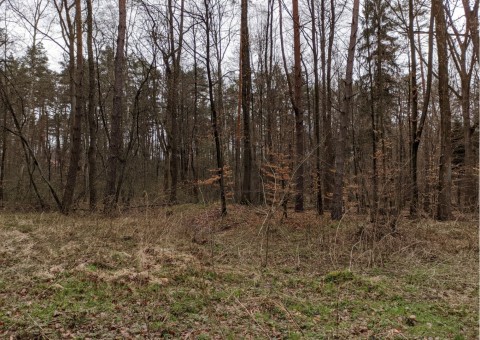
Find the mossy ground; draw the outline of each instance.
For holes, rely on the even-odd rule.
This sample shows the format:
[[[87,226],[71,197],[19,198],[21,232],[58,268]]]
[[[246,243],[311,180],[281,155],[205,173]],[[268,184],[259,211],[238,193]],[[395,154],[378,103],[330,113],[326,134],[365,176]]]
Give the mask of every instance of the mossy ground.
[[[313,212],[294,214],[283,220],[278,216],[266,219],[265,211],[232,205],[228,216],[221,220],[216,206],[181,205],[176,207],[145,210],[110,218],[95,214],[65,216],[53,213],[3,213],[0,218],[0,337],[60,339],[69,338],[177,338],[206,339],[269,338],[296,339],[349,338],[402,339],[407,338],[478,339],[478,247],[477,222],[400,221],[397,234],[382,233],[378,238],[362,218],[348,216],[339,224],[325,217],[317,218]]]

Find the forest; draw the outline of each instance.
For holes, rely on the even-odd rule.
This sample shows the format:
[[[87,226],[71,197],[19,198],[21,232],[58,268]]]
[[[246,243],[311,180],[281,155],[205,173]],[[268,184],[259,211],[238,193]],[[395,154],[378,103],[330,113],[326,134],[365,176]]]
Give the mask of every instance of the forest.
[[[90,338],[265,338],[270,339],[425,338],[478,339],[478,290],[479,134],[480,91],[479,0],[0,0],[0,337],[23,339]]]

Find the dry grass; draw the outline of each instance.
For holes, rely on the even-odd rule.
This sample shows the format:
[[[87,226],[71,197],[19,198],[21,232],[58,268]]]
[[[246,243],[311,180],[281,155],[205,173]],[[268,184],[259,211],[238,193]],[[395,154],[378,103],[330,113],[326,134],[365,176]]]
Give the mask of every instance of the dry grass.
[[[311,211],[282,218],[280,214],[267,217],[267,210],[252,207],[232,206],[227,217],[220,219],[218,206],[181,205],[167,208],[143,209],[109,219],[97,213],[67,216],[51,213],[2,213],[0,220],[0,336],[23,338],[119,338],[154,338],[163,337],[186,338],[259,338],[362,338],[373,335],[383,338],[437,336],[444,338],[470,339],[477,336],[478,252],[478,230],[476,221],[440,223],[428,220],[414,221],[400,220],[395,235],[379,227],[374,228],[361,217],[347,216],[340,222],[334,222]]]

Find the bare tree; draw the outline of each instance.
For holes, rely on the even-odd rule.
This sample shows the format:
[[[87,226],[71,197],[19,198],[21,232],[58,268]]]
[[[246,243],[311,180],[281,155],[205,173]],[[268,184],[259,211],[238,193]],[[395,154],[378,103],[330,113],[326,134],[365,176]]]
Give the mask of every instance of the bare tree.
[[[432,5],[435,18],[435,24],[438,64],[438,91],[439,95],[441,143],[440,148],[439,174],[438,189],[438,203],[436,216],[438,220],[447,220],[451,218],[451,187],[452,183],[451,164],[451,114],[448,83],[449,85],[448,64],[447,30],[444,7],[441,0],[432,0]]]
[[[352,87],[353,79],[353,69],[357,37],[359,8],[359,0],[354,0],[352,14],[351,30],[348,51],[344,93],[342,103],[342,109],[340,113],[340,127],[339,136],[337,143],[335,174],[335,183],[331,216],[333,220],[339,220],[343,215],[343,197],[344,175],[344,167],[346,150],[347,132],[348,119],[351,108],[351,103],[353,96],[353,91]]]
[[[462,0],[463,5],[465,13],[467,26],[467,32],[469,32],[472,40],[474,51],[473,53],[477,55],[477,63],[480,63],[480,57],[479,34],[479,20],[478,16],[479,14],[479,10],[480,0],[475,0],[471,10],[470,7],[469,0]]]
[[[184,4],[184,0],[181,1],[180,18],[176,18],[174,14],[174,9],[172,0],[168,0],[167,8],[168,34],[168,45],[167,49],[162,49],[163,57],[166,69],[167,85],[167,110],[169,114],[170,128],[168,136],[171,151],[170,164],[170,170],[171,184],[169,201],[174,204],[177,199],[178,170],[179,156],[178,147],[179,149],[178,104],[178,92],[180,68],[180,64],[183,40]],[[178,40],[175,39],[175,23],[179,21],[179,31]]]
[[[302,76],[300,44],[300,22],[298,4],[298,0],[293,0],[292,3],[293,23],[294,41],[294,91],[292,101],[295,117],[296,155],[295,188],[296,186],[295,201],[295,211],[300,212],[304,210],[304,152],[304,134],[303,115],[304,113],[302,103]]]
[[[204,4],[205,14],[203,18],[203,22],[205,27],[206,45],[205,61],[207,74],[209,99],[210,105],[211,121],[216,151],[217,171],[218,181],[220,189],[221,209],[221,215],[223,216],[227,214],[227,213],[224,178],[224,166],[219,131],[217,110],[213,90],[214,86],[211,65],[211,54],[210,50],[211,36],[210,38],[211,32],[212,8],[210,0],[204,0]]]
[[[0,204],[3,205],[5,198],[5,180],[6,162],[8,134],[7,126],[8,108],[6,103],[4,100],[2,107],[3,114],[2,115],[3,124],[1,140],[2,144],[1,152],[0,165]],[[5,75],[7,68],[7,53],[8,49],[7,47],[8,43],[7,30],[7,25],[0,31],[0,47],[3,47],[3,72]],[[4,79],[4,75],[2,75],[2,86],[5,90],[6,85]],[[2,6],[5,0],[0,1],[0,6]],[[6,15],[5,18],[6,21]]]
[[[74,112],[71,135],[70,160],[62,203],[63,212],[68,212],[70,209],[73,201],[73,197],[75,189],[81,156],[81,128],[84,111],[83,78],[83,44],[82,33],[81,0],[76,0],[75,3],[76,49],[76,86],[75,90],[76,102],[76,107]]]
[[[431,94],[432,80],[433,56],[433,47],[434,17],[433,8],[431,9],[428,42],[427,73],[426,83],[423,98],[423,102],[420,120],[417,121],[418,116],[413,117],[411,120],[412,135],[411,133],[411,157],[412,195],[410,211],[412,217],[416,217],[418,212],[419,195],[418,182],[418,152],[425,123],[428,112],[429,103]],[[410,40],[411,47],[415,44]]]
[[[313,61],[314,83],[314,100],[313,104],[314,118],[315,151],[316,191],[316,210],[319,215],[323,215],[322,187],[321,164],[321,150],[320,146],[322,141],[320,134],[320,89],[319,78],[318,55],[316,19],[316,11],[315,0],[310,0],[310,9],[312,28],[312,47]]]
[[[469,56],[470,42],[475,40],[474,35],[474,31],[470,28],[466,30],[465,34],[461,33],[456,26],[450,10],[445,6],[445,11],[448,19],[448,23],[453,31],[453,35],[447,34],[447,41],[449,45],[452,58],[460,80],[460,93],[454,91],[460,103],[461,107],[463,122],[463,145],[464,149],[463,176],[459,190],[462,192],[464,200],[464,207],[471,210],[475,205],[477,193],[475,182],[475,159],[473,150],[472,135],[476,128],[472,128],[471,119],[471,81],[476,64],[477,54],[474,50]]]
[[[248,22],[248,0],[241,0],[241,42],[240,46],[241,62],[240,68],[241,72],[240,76],[241,86],[241,98],[243,118],[243,178],[241,199],[241,203],[246,204],[251,202],[252,167],[251,139],[250,132],[250,119],[251,85],[250,49]]]
[[[97,136],[97,124],[95,114],[95,105],[96,107],[95,98],[95,63],[93,49],[93,15],[92,0],[86,0],[87,8],[87,43],[88,65],[88,106],[87,117],[89,133],[88,164],[89,204],[90,210],[95,210],[97,203],[97,191],[96,184],[97,178],[96,156],[97,148],[96,150]]]
[[[330,14],[327,37],[327,15],[326,0],[321,0],[320,5],[320,47],[321,51],[320,56],[321,60],[322,80],[322,117],[323,127],[324,155],[323,159],[324,165],[324,209],[331,209],[331,205],[334,186],[334,174],[335,160],[332,129],[332,88],[331,84],[332,80],[332,54],[334,39],[334,34],[336,17],[334,0],[330,0]]]
[[[119,0],[119,20],[116,51],[114,64],[115,68],[115,72],[113,107],[111,118],[111,132],[109,150],[107,178],[105,193],[105,209],[107,212],[112,210],[118,199],[118,189],[116,185],[117,177],[117,170],[121,160],[122,138],[122,124],[124,88],[125,43],[126,29],[126,0]]]
[[[411,167],[412,189],[412,193],[410,209],[410,213],[412,216],[416,216],[418,207],[418,192],[417,169],[417,157],[418,147],[415,146],[415,141],[417,133],[418,107],[417,69],[417,64],[414,34],[414,15],[413,0],[409,0],[408,5],[409,20],[408,21],[408,36],[410,48],[410,87],[411,109],[410,120],[411,118]]]

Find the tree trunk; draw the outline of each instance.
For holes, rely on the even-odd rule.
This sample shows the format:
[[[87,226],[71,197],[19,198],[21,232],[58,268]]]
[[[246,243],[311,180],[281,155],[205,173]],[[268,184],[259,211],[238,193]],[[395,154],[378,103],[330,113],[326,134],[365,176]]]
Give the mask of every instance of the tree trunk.
[[[220,189],[221,209],[221,215],[223,216],[227,214],[224,180],[224,174],[222,154],[217,120],[217,114],[213,92],[214,83],[213,82],[210,61],[210,53],[211,15],[212,14],[209,5],[209,0],[204,0],[205,12],[205,18],[204,18],[206,38],[206,54],[205,59],[207,75],[211,118],[211,122],[214,138],[216,153],[216,158],[218,170],[217,175],[218,173],[219,178],[218,180]]]
[[[197,204],[199,200],[198,175],[195,165],[196,157],[196,150],[198,147],[197,131],[198,111],[199,96],[198,83],[198,74],[197,51],[197,47],[196,38],[195,27],[193,27],[193,55],[194,65],[193,63],[194,71],[194,100],[193,125],[191,135],[191,165],[193,185],[193,189],[194,200]]]
[[[330,90],[329,85],[331,81],[327,79],[331,74],[331,58],[327,59],[327,55],[331,57],[331,53],[327,49],[326,26],[326,20],[325,15],[326,11],[325,4],[325,0],[321,0],[320,19],[320,38],[322,82],[322,116],[324,140],[324,176],[323,180],[324,186],[324,198],[323,207],[328,210],[331,208],[331,204],[333,192],[333,179],[334,155],[332,137],[331,111]]]
[[[335,30],[335,4],[334,0],[330,0],[330,9],[331,15],[329,27],[329,32],[327,49],[325,70],[326,74],[324,78],[325,83],[324,86],[324,95],[325,107],[324,118],[325,140],[325,160],[327,171],[325,171],[325,204],[324,202],[325,209],[331,209],[334,186],[334,173],[335,163],[334,147],[333,143],[334,139],[332,132],[332,84],[332,59]]]
[[[430,26],[428,34],[428,48],[427,71],[427,80],[424,79],[423,66],[422,67],[422,82],[424,90],[423,95],[423,99],[422,112],[417,126],[415,129],[415,137],[412,133],[413,138],[411,148],[412,165],[411,169],[412,183],[412,200],[410,208],[410,214],[412,217],[416,217],[418,213],[419,205],[418,173],[418,150],[420,146],[420,143],[427,116],[430,99],[430,95],[432,88],[433,50],[433,36],[434,22],[433,7],[430,12]],[[420,56],[421,54],[421,50],[419,45]]]
[[[7,135],[8,131],[7,130],[7,116],[8,110],[5,101],[2,106],[4,111],[2,117],[3,117],[2,140],[2,151],[0,163],[0,205],[3,206],[5,201],[5,177],[6,165],[7,143],[8,138]],[[6,62],[6,55],[5,57],[5,64]],[[6,65],[5,68],[6,71]],[[3,87],[3,81],[2,84]]]
[[[323,213],[322,189],[321,164],[321,157],[320,148],[321,144],[320,127],[320,95],[319,80],[318,57],[316,22],[316,14],[315,1],[311,0],[310,6],[312,25],[312,44],[313,60],[314,82],[314,123],[315,145],[314,144],[315,152],[316,190],[316,208],[317,214],[322,215]]]
[[[465,13],[467,26],[467,31],[469,31],[472,40],[474,52],[473,52],[477,57],[477,63],[480,63],[480,57],[479,34],[479,21],[478,17],[480,0],[475,0],[472,10],[470,7],[469,0],[462,0],[463,5]]]
[[[451,187],[452,183],[451,164],[451,116],[448,83],[449,79],[448,74],[447,32],[444,8],[441,0],[432,0],[432,5],[434,9],[436,33],[438,64],[438,87],[439,97],[441,142],[440,151],[438,193],[437,220],[447,220],[451,218]]]
[[[248,21],[248,0],[241,0],[241,44],[240,48],[241,54],[241,76],[241,96],[243,119],[243,178],[241,200],[239,201],[243,204],[247,204],[251,202],[252,167],[252,163],[250,127],[250,113],[251,91],[251,78],[250,55]]]
[[[111,118],[111,132],[110,139],[107,178],[105,193],[105,212],[111,212],[116,204],[117,198],[116,192],[119,190],[116,188],[117,174],[117,170],[121,159],[122,139],[122,126],[124,78],[125,52],[126,18],[126,0],[119,0],[119,22],[117,40],[116,52],[114,64],[114,71],[115,77],[113,99],[113,108]]]
[[[295,116],[296,155],[295,188],[296,188],[295,199],[295,211],[300,212],[304,211],[304,139],[303,113],[302,98],[302,77],[301,70],[300,37],[300,23],[298,5],[298,0],[293,0],[292,3],[293,20],[294,42],[294,96],[293,105]]]
[[[95,210],[97,203],[97,196],[96,181],[97,173],[96,160],[97,124],[95,114],[95,64],[93,52],[93,17],[92,0],[87,0],[87,42],[88,64],[89,79],[88,96],[88,113],[87,111],[88,118],[89,138],[88,161],[89,204],[90,210]]]
[[[62,202],[62,206],[63,212],[67,213],[70,209],[73,201],[73,197],[75,188],[81,155],[81,126],[84,110],[83,81],[83,47],[82,30],[81,7],[81,0],[76,0],[75,5],[76,13],[75,17],[76,33],[77,37],[76,42],[77,55],[76,53],[76,85],[75,89],[76,99],[76,106],[72,124],[71,137],[70,160],[67,176],[66,184]]]
[[[377,130],[377,124],[375,102],[373,72],[371,62],[372,51],[370,49],[370,33],[366,37],[367,48],[368,65],[369,88],[370,94],[369,103],[371,126],[371,133],[372,155],[372,192],[370,206],[370,220],[375,223],[377,217],[379,201],[378,194],[378,172],[377,149],[378,138],[376,128]]]
[[[174,17],[172,0],[168,0],[168,23],[169,31],[168,52],[164,54],[164,59],[166,66],[167,88],[167,111],[169,115],[170,124],[169,143],[171,149],[170,166],[170,176],[171,182],[169,202],[173,204],[177,201],[178,167],[179,159],[179,134],[178,121],[179,117],[178,112],[178,90],[180,59],[182,46],[183,22],[183,7],[184,1],[181,2],[180,34],[178,48],[175,45],[174,23],[176,22]]]
[[[342,109],[340,113],[340,127],[339,138],[337,142],[335,181],[335,183],[331,216],[333,220],[340,220],[343,215],[343,197],[344,175],[344,168],[346,149],[348,116],[351,108],[351,103],[353,95],[352,83],[353,81],[353,69],[356,43],[358,26],[359,6],[359,0],[354,0],[352,15],[351,31],[348,51],[345,84]]]
[[[461,105],[463,121],[463,140],[464,148],[463,177],[460,181],[459,192],[459,198],[463,196],[463,204],[466,211],[470,211],[475,205],[477,193],[475,182],[475,168],[473,148],[471,136],[470,101],[471,91],[471,81],[473,72],[475,68],[476,54],[475,52],[471,54],[470,65],[467,65],[469,57],[467,51],[470,44],[470,39],[474,40],[475,31],[474,27],[468,27],[466,32],[470,31],[470,35],[466,34],[461,34],[455,26],[455,22],[450,12],[445,8],[449,23],[453,30],[455,39],[451,36],[448,37],[452,57],[460,79],[460,94],[457,95]],[[469,17],[468,8],[465,9],[468,24]],[[460,51],[458,51],[455,45],[456,40]]]
[[[272,86],[273,70],[273,18],[274,0],[268,0],[267,23],[265,33],[266,33],[265,46],[265,64],[267,77],[266,82],[267,106],[267,117],[266,136],[267,158],[268,162],[273,162],[273,141],[274,119],[273,115],[274,107],[274,99]]]
[[[413,0],[409,0],[409,17],[408,36],[410,48],[410,88],[411,110],[410,118],[411,132],[410,147],[411,145],[411,172],[412,188],[411,197],[410,214],[413,218],[417,216],[418,206],[418,197],[417,164],[417,155],[418,149],[415,144],[417,132],[418,106],[417,72],[416,71],[417,66],[414,35],[414,15]]]
[[[470,99],[471,89],[470,85],[471,75],[466,69],[465,61],[464,59],[461,67],[462,71],[460,75],[461,81],[461,104],[463,120],[463,132],[464,148],[465,152],[464,157],[464,177],[462,181],[464,200],[464,207],[467,211],[471,211],[476,204],[476,194],[478,189],[475,185],[475,171],[474,154],[472,149],[470,113]]]

